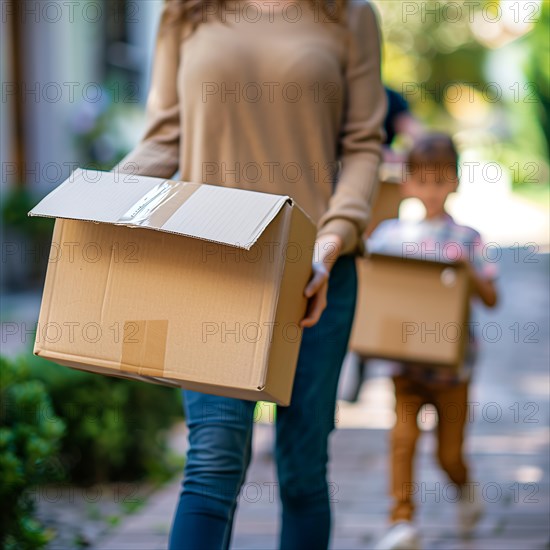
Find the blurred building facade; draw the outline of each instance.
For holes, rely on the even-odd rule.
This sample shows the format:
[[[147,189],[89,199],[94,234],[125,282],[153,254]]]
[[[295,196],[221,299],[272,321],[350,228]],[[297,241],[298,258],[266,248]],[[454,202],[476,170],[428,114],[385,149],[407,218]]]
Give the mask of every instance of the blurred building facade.
[[[30,218],[26,214],[39,200],[68,177],[76,167],[85,167],[108,170],[136,143],[141,133],[156,30],[163,0],[1,0],[0,34],[1,46],[0,71],[2,91],[0,109],[0,153],[1,157],[0,216],[2,235],[0,291],[8,294],[41,288],[46,270],[54,220]]]
[[[1,36],[2,44],[1,64],[2,92],[1,118],[2,194],[14,186],[25,186],[41,197],[64,180],[76,166],[94,162],[102,166],[115,163],[118,150],[125,149],[126,143],[108,143],[118,138],[111,127],[105,129],[104,117],[114,121],[117,113],[133,108],[141,113],[147,90],[155,32],[163,0],[84,0],[74,1],[52,0],[2,0]],[[134,119],[128,116],[128,124],[132,125]],[[134,128],[125,135],[136,134]]]

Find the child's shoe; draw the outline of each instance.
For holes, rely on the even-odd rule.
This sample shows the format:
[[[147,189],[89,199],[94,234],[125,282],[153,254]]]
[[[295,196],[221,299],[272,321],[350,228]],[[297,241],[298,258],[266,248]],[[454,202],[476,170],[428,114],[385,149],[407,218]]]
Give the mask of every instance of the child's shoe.
[[[471,536],[472,532],[485,513],[484,507],[478,484],[467,484],[461,488],[461,495],[458,504],[458,516],[460,533],[463,537],[467,537]]]
[[[375,550],[421,550],[421,545],[419,533],[416,527],[411,522],[405,521],[400,521],[393,524],[384,536],[380,539],[375,547]]]

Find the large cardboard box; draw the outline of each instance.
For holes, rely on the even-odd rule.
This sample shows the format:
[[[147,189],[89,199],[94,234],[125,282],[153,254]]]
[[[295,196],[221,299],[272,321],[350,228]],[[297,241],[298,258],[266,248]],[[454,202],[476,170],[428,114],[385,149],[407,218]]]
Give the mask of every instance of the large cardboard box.
[[[378,254],[373,254],[367,258],[358,259],[359,291],[353,328],[350,340],[350,348],[365,357],[387,359],[411,363],[425,364],[455,370],[460,369],[469,335],[468,324],[470,289],[467,269],[463,265]]]
[[[40,311],[34,353],[62,365],[98,373],[170,385],[237,398],[272,401],[284,405],[289,404],[301,338],[300,323],[307,306],[303,291],[309,278],[316,229],[312,220],[288,197],[215,186],[104,172],[78,170],[44,199],[28,214],[56,218],[50,257]]]

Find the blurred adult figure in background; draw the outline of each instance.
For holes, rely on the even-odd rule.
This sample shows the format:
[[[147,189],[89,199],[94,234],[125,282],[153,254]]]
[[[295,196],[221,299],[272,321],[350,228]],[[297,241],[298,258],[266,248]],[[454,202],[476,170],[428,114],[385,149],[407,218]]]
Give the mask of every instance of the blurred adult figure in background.
[[[398,137],[405,141],[404,146],[409,148],[417,137],[422,135],[424,128],[418,119],[412,114],[408,103],[402,94],[386,86],[385,88],[388,104],[388,108],[384,123],[384,127],[386,136],[383,148],[383,161],[387,163],[404,162],[406,158],[406,151],[403,146],[400,147],[401,151],[392,146]]]

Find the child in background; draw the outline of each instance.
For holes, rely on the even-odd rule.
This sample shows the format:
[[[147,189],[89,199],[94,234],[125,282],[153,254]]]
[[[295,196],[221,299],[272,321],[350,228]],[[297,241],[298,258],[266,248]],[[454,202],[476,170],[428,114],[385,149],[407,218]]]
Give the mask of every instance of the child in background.
[[[396,401],[396,423],[391,434],[391,494],[393,498],[390,529],[379,542],[376,549],[420,548],[420,535],[412,522],[415,505],[413,501],[414,487],[413,466],[416,442],[420,433],[417,423],[417,415],[423,405],[432,404],[438,412],[437,438],[439,463],[459,491],[458,506],[460,527],[463,535],[468,535],[483,514],[483,508],[477,486],[471,479],[463,455],[463,434],[465,425],[469,385],[476,348],[476,343],[470,334],[463,367],[458,375],[425,365],[398,364],[393,377]],[[451,138],[444,134],[431,133],[420,138],[408,155],[408,176],[404,184],[405,196],[418,198],[425,207],[425,218],[418,223],[396,219],[383,221],[369,239],[368,248],[370,252],[410,256],[409,250],[417,250],[419,259],[452,260],[463,262],[468,266],[473,292],[487,307],[493,307],[498,299],[493,281],[496,275],[495,265],[483,258],[483,246],[479,233],[472,228],[456,224],[445,208],[446,199],[458,186],[457,153]],[[453,258],[444,257],[444,251],[452,251]]]

